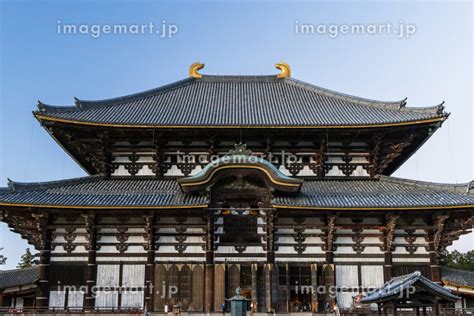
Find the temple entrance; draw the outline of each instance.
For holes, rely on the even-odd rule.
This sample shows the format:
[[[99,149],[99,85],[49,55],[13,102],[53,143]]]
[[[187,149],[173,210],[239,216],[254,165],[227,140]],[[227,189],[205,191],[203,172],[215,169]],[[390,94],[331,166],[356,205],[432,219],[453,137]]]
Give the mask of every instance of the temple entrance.
[[[321,271],[310,264],[289,263],[283,264],[278,264],[278,295],[279,299],[278,308],[278,312],[305,312],[318,311],[318,297],[313,292],[319,283]]]
[[[311,267],[309,264],[299,265],[294,264],[289,266],[289,277],[290,299],[289,297],[290,305],[290,312],[309,312],[311,309],[311,295],[312,291],[311,282]]]

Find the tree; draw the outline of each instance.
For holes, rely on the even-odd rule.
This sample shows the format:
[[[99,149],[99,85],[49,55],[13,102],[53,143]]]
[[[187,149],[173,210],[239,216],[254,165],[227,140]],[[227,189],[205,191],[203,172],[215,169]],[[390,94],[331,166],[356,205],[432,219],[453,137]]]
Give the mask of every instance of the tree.
[[[25,253],[21,256],[21,260],[17,266],[17,268],[23,269],[32,267],[35,263],[34,256],[31,252],[29,248],[26,248]]]
[[[474,250],[469,251],[465,253],[462,253],[456,250],[450,252],[447,251],[442,254],[440,259],[441,265],[451,268],[472,271],[474,271]]]
[[[2,265],[6,263],[7,258],[2,254],[0,254],[0,265]],[[3,251],[4,248],[0,248],[0,252]]]

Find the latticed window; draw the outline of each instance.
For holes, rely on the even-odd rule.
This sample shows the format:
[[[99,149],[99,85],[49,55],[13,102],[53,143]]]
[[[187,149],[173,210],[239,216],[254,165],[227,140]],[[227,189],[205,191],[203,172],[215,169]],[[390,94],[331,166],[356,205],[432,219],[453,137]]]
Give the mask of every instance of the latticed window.
[[[254,243],[261,242],[257,234],[257,217],[250,215],[224,215],[224,233],[221,238],[221,242],[226,243]]]

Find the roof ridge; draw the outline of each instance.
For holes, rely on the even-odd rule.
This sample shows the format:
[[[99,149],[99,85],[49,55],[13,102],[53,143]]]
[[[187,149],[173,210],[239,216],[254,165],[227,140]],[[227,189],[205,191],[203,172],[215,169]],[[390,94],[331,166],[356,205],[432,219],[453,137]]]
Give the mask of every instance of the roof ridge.
[[[37,270],[41,267],[34,265],[33,266],[25,268],[17,268],[5,270],[0,270],[0,274],[4,273],[17,272],[22,271]]]
[[[386,106],[386,108],[398,110],[406,104],[407,97],[401,100],[395,101],[384,101],[360,97],[348,94],[325,88],[303,81],[293,78],[286,78],[283,80],[287,83],[293,84],[300,87],[311,90],[312,91],[321,93],[325,96],[329,96],[352,102],[357,104],[366,105],[375,105]]]
[[[90,182],[97,181],[105,179],[105,177],[101,175],[93,175],[89,176],[58,180],[39,182],[15,182],[8,178],[8,185],[7,189],[11,192],[12,191],[24,191],[42,189],[47,189],[56,187],[60,186]]]
[[[199,82],[234,82],[232,81],[242,82],[243,80],[251,82],[256,82],[260,81],[269,82],[274,82],[282,80],[278,78],[277,75],[203,75],[201,79],[199,79]]]
[[[291,84],[322,94],[324,96],[328,96],[351,102],[356,104],[375,108],[420,113],[430,113],[440,115],[448,115],[444,111],[444,101],[438,105],[427,107],[406,107],[407,101],[407,97],[401,100],[395,101],[385,101],[366,98],[340,92],[322,87],[290,77],[284,79],[285,82]]]
[[[440,183],[425,181],[409,179],[380,175],[379,177],[380,181],[409,185],[412,185],[429,189],[440,191],[445,191],[462,194],[469,195],[474,195],[474,180],[464,183],[457,184],[447,183]]]
[[[474,275],[474,271],[461,269],[454,268],[450,267],[442,266],[441,269],[455,271],[466,273]]]
[[[39,112],[66,112],[78,110],[84,110],[96,107],[114,106],[123,103],[146,98],[150,96],[155,95],[175,89],[176,89],[196,81],[196,78],[187,78],[173,82],[154,88],[118,97],[96,100],[85,100],[74,97],[75,102],[75,106],[59,106],[46,104],[38,100],[38,105],[37,105]]]

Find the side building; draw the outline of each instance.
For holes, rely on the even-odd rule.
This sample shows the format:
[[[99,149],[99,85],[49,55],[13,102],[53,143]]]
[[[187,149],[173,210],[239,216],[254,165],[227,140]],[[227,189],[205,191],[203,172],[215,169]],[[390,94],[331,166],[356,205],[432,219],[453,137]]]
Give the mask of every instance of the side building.
[[[424,108],[408,107],[405,100],[386,102],[360,98],[328,90],[291,78],[288,64],[277,64],[281,74],[265,76],[216,76],[199,74],[202,64],[193,64],[188,78],[156,89],[118,98],[96,101],[76,100],[75,106],[53,106],[40,103],[34,115],[49,134],[89,175],[82,178],[40,183],[9,182],[8,188],[0,189],[0,207],[2,220],[40,251],[40,271],[35,303],[38,308],[65,308],[90,310],[145,307],[150,311],[163,311],[166,305],[180,304],[184,311],[221,311],[221,304],[240,286],[257,312],[319,311],[336,300],[342,309],[351,308],[353,297],[398,276],[418,270],[434,281],[441,282],[438,254],[460,236],[470,231],[474,216],[474,187],[472,182],[463,185],[441,184],[396,178],[391,176],[449,117],[442,105]],[[326,289],[313,293],[309,288]]]

